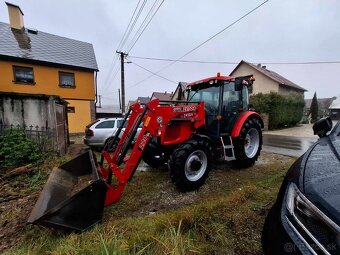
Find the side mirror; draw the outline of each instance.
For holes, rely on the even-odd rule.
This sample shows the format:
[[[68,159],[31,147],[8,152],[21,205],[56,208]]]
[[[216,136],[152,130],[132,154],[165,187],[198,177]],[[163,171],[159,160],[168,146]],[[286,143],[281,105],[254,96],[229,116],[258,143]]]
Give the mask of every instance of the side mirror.
[[[235,91],[242,91],[243,87],[243,77],[239,78],[236,78],[235,81]]]
[[[328,132],[332,129],[332,121],[330,117],[326,117],[322,118],[314,123],[313,127],[314,135],[318,135],[321,138],[326,136]]]

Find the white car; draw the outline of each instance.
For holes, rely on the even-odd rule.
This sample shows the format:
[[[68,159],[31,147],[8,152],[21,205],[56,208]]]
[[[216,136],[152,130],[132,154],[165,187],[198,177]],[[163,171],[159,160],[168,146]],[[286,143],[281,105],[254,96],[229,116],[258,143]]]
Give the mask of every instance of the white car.
[[[117,130],[123,122],[123,118],[107,118],[103,119],[99,119],[93,122],[86,126],[85,132],[84,143],[89,146],[95,148],[102,149],[107,141],[108,141],[110,137],[112,139],[115,134]],[[137,134],[136,132],[135,139],[140,134],[141,128],[142,122],[137,130]],[[120,139],[125,131],[125,127],[124,127],[119,135]],[[126,126],[128,122],[126,122],[124,126]]]
[[[103,119],[98,119],[91,123],[86,126],[85,131],[85,136],[83,140],[85,144],[91,147],[100,148],[102,148],[109,137],[114,136],[115,133],[123,121],[123,118],[107,118]]]

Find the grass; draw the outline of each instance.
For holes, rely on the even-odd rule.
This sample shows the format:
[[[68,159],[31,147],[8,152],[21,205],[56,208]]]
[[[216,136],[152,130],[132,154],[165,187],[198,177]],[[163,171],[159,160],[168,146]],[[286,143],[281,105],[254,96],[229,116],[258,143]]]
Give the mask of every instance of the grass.
[[[81,234],[63,234],[49,229],[32,226],[28,226],[24,229],[22,241],[4,254],[135,254],[261,254],[260,236],[265,216],[274,200],[286,171],[295,159],[263,153],[261,162],[253,167],[245,170],[233,169],[224,165],[216,165],[205,185],[198,191],[183,194],[178,192],[169,181],[168,173],[163,170],[156,170],[138,173],[127,187],[120,202],[105,209],[102,223],[91,230]],[[35,183],[39,183],[41,177],[37,176]]]

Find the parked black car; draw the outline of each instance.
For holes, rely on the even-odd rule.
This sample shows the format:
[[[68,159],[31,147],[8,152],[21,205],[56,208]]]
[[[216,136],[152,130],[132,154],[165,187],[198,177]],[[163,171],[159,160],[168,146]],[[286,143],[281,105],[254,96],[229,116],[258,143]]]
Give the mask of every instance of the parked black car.
[[[330,118],[323,118],[316,123],[313,127],[315,134],[319,135],[320,139],[303,155],[291,166],[282,184],[276,201],[269,213],[265,222],[262,234],[262,244],[264,255],[289,254],[340,254],[340,123],[339,121],[330,133],[329,132],[332,128],[332,123]]]

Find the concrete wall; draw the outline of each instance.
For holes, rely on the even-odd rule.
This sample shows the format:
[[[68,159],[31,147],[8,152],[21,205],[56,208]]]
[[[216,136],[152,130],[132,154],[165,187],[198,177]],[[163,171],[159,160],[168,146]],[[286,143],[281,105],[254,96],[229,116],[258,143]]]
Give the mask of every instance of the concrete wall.
[[[37,97],[24,97],[12,95],[0,95],[0,124],[4,125],[25,126],[31,126],[47,127],[55,130],[55,100],[51,97],[35,98]]]
[[[278,83],[269,78],[253,68],[245,64],[241,64],[238,69],[233,72],[232,75],[233,77],[244,76],[253,74],[256,80],[255,81],[253,87],[253,94],[262,93],[279,92],[279,87]]]

